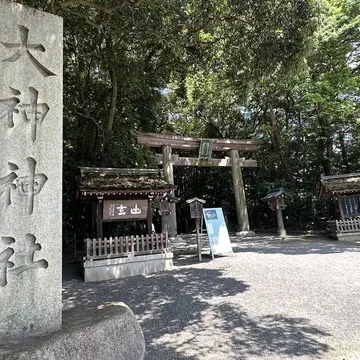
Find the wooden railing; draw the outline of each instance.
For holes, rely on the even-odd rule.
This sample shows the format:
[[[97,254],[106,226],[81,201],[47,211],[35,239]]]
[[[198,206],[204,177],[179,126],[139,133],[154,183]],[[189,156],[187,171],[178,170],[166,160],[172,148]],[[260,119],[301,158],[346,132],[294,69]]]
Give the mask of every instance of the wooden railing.
[[[360,230],[360,219],[358,218],[351,218],[353,219],[341,220],[336,220],[336,231],[340,233],[355,232],[359,232]]]
[[[169,243],[167,234],[162,233],[160,234],[156,234],[136,236],[114,237],[99,239],[85,239],[86,251],[86,255],[85,259],[93,260],[96,259],[113,258],[125,256],[133,256],[164,252],[169,249]]]

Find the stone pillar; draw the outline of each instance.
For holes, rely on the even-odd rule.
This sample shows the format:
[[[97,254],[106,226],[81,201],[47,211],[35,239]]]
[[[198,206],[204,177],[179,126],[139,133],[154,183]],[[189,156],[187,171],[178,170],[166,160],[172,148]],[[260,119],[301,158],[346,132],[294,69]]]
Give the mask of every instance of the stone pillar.
[[[286,237],[286,231],[284,227],[283,217],[282,215],[282,211],[279,207],[279,201],[280,200],[276,199],[277,205],[276,212],[278,227],[278,233],[280,236],[281,237]]]
[[[236,208],[238,224],[238,231],[237,235],[254,235],[254,231],[250,231],[246,201],[245,189],[244,186],[242,173],[238,151],[236,150],[230,150],[230,154],[232,163],[232,174],[234,190],[236,204]]]
[[[163,165],[164,175],[167,182],[174,185],[173,165],[172,162],[172,151],[171,146],[162,146],[163,158]],[[162,216],[162,228],[163,230],[167,228],[169,236],[172,237],[177,235],[177,231],[176,208],[176,203],[170,203],[169,206],[172,213],[168,216]],[[168,222],[167,227],[166,226],[166,221]],[[172,191],[173,196],[175,191]]]
[[[63,56],[62,52],[63,22],[61,18],[23,6],[18,3],[0,0],[0,142],[1,146],[0,159],[0,328],[0,340],[3,342],[51,332],[61,329],[62,315],[62,119],[62,90]]]

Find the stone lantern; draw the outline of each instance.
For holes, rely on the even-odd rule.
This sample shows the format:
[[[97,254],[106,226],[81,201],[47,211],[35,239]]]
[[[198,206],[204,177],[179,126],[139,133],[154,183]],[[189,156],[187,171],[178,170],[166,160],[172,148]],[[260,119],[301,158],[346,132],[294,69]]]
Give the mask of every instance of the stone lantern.
[[[170,205],[172,203],[176,203],[181,199],[176,197],[170,193],[167,193],[157,198],[160,202],[160,207],[158,211],[160,215],[162,218],[162,230],[167,234],[168,234],[169,226],[169,217],[172,212]]]
[[[190,206],[190,215],[192,219],[195,219],[196,223],[196,233],[197,245],[198,257],[199,263],[202,259],[201,252],[201,245],[199,233],[200,233],[200,220],[202,219],[203,215],[203,206],[206,202],[207,201],[196,197],[191,199],[186,200],[186,201]]]
[[[285,199],[286,199],[291,196],[282,188],[277,188],[272,190],[264,197],[260,200],[267,202],[271,210],[276,211],[278,227],[278,234],[282,237],[286,237],[286,231],[284,227],[282,212],[286,207],[285,203]]]

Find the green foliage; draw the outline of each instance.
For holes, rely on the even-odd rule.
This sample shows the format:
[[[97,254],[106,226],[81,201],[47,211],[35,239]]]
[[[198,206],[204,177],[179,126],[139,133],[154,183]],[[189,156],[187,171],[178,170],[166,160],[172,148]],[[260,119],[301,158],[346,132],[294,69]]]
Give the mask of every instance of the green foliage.
[[[260,168],[244,171],[251,223],[260,229],[275,222],[273,216],[259,200],[273,187],[283,186],[296,194],[286,213],[294,226],[305,228],[305,223],[317,224],[329,214],[328,206],[316,197],[320,174],[340,173],[358,170],[360,122],[359,99],[360,6],[357,0],[243,0],[190,1],[118,0],[71,0],[23,0],[18,2],[62,16],[64,21],[64,192],[65,228],[70,233],[77,232],[79,215],[73,201],[76,191],[75,177],[79,166],[155,167],[151,150],[139,147],[131,133],[135,130],[171,133],[216,138],[249,138],[262,139],[265,145],[256,155]],[[226,169],[184,169],[176,169],[175,181],[183,198],[197,196],[207,198],[207,205],[227,206],[230,222],[235,222],[231,175]],[[188,207],[179,204],[179,225],[185,227],[182,221],[188,214]]]

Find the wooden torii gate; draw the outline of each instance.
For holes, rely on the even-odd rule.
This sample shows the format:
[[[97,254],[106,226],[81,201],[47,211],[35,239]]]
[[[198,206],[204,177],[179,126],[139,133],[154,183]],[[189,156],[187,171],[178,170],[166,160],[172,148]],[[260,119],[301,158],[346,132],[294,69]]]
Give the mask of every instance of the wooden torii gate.
[[[243,140],[221,139],[204,139],[192,137],[151,133],[136,132],[138,144],[145,145],[151,147],[162,148],[162,154],[156,154],[156,158],[158,165],[163,165],[165,178],[168,183],[174,184],[173,166],[223,166],[232,168],[232,175],[234,188],[238,225],[238,235],[249,235],[254,233],[250,231],[245,191],[241,167],[257,167],[257,161],[239,157],[239,151],[257,151],[262,144],[263,141],[242,139]],[[214,158],[200,159],[202,158],[181,157],[172,154],[172,149],[200,149],[201,145],[205,141],[210,142],[213,151],[229,151],[230,157],[226,157],[221,159]],[[177,234],[176,211],[175,203],[170,205],[172,212],[168,219],[168,231],[170,236],[174,236]]]

